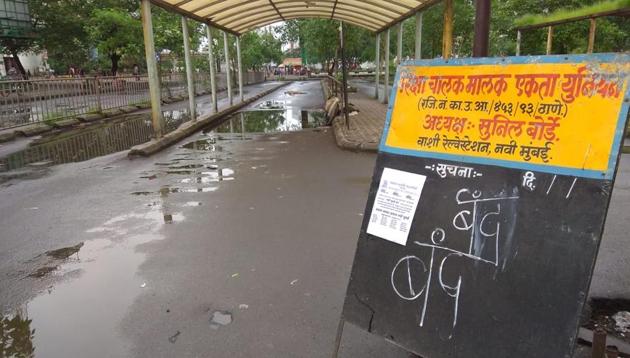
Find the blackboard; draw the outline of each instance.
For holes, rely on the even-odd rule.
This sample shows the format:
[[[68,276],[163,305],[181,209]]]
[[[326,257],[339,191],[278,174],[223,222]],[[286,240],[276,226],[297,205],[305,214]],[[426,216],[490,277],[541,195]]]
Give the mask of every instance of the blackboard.
[[[399,67],[364,217],[343,310],[343,319],[425,358],[460,357],[571,357],[605,222],[628,111],[628,78],[630,57],[621,55],[551,56],[522,58],[413,61]],[[478,92],[471,83],[476,76],[492,83]],[[579,78],[581,87],[573,91],[568,83]],[[419,185],[395,183],[397,174],[402,182],[410,179]],[[540,81],[525,91],[525,81]],[[420,190],[417,207],[413,205],[415,190]],[[473,110],[465,111],[461,103],[469,101]],[[436,82],[450,80],[448,89]],[[414,209],[406,222],[404,210]],[[462,125],[453,130],[455,122]]]

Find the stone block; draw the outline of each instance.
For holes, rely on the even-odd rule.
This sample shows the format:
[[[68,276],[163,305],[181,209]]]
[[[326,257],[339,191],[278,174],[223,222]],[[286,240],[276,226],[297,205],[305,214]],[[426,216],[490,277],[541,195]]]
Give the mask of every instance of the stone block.
[[[99,120],[104,118],[105,117],[101,114],[97,113],[89,113],[87,114],[83,114],[76,117],[79,121],[86,122],[91,122]]]

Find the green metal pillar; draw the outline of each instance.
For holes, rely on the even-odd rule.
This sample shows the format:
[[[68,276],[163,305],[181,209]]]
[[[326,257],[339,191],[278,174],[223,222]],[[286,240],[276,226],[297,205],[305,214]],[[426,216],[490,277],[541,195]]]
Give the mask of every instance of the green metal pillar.
[[[143,30],[145,50],[145,55],[147,66],[151,104],[152,123],[154,132],[156,138],[162,137],[163,133],[163,119],[161,107],[161,102],[160,85],[157,66],[153,29],[151,9],[151,4],[149,0],[141,0],[141,14]]]

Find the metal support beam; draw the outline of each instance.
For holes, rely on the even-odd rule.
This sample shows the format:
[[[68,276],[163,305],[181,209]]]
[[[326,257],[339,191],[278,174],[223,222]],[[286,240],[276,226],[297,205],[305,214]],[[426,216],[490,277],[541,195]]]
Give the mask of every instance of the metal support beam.
[[[423,17],[423,13],[421,12],[417,12],[415,20],[416,20],[415,25],[415,59],[418,60],[422,58],[422,37]]]
[[[376,65],[375,88],[375,97],[378,101],[379,97],[380,75],[380,65],[381,67],[380,58],[380,51],[381,33],[377,33],[379,34],[376,34],[376,48],[375,61]]]
[[[490,28],[491,0],[476,0],[476,10],[474,30],[474,34],[473,57],[488,57],[488,49]]]
[[[386,31],[385,50],[385,68],[384,91],[384,95],[382,103],[388,103],[389,98],[389,75],[390,69],[389,71],[390,57],[390,31],[389,27]]]
[[[226,69],[227,87],[228,97],[230,106],[234,105],[233,104],[232,84],[231,79],[230,61],[229,52],[229,48],[228,37],[226,32],[223,32],[224,42],[224,49],[226,65]]]
[[[192,63],[191,56],[190,38],[189,33],[188,27],[187,18],[182,16],[181,18],[182,28],[184,47],[184,54],[186,70],[187,81],[189,101],[189,111],[191,119],[195,121],[197,117],[196,114],[196,97]]]
[[[147,66],[151,104],[152,123],[155,137],[160,138],[163,134],[163,118],[161,108],[160,80],[158,74],[156,58],[151,9],[151,4],[149,0],[141,0],[141,12],[143,31],[145,54]]]
[[[403,34],[403,24],[401,21],[398,25],[397,40],[397,60],[396,64],[397,66],[401,64],[402,60]]]
[[[587,53],[589,54],[593,53],[595,40],[596,30],[596,21],[595,17],[590,19],[589,38],[588,42]]]
[[[592,350],[592,358],[605,358],[606,343],[607,339],[607,335],[606,331],[601,328],[599,328],[594,331],[593,335]]]
[[[240,114],[240,118],[241,134],[241,138],[244,139],[245,137],[245,128],[246,130],[245,121],[244,112],[241,111]]]
[[[350,125],[348,107],[348,94],[347,71],[347,60],[345,56],[345,46],[344,25],[343,21],[340,21],[340,45],[342,65],[342,84],[343,88],[342,92],[343,98],[343,111],[347,128],[350,129]]]
[[[550,55],[552,51],[553,32],[553,27],[549,25],[548,30],[547,38],[546,53],[548,55]]]
[[[454,13],[453,0],[445,0],[444,18],[443,37],[443,41],[442,56],[445,60],[451,58],[453,39],[453,21]]]
[[[244,102],[243,81],[242,59],[241,56],[240,37],[236,37],[237,57],[238,66],[239,96],[240,102]]]
[[[517,30],[516,48],[516,56],[520,56],[521,52],[522,33],[521,31],[522,30]]]
[[[216,70],[213,49],[214,42],[210,26],[206,25],[206,29],[208,41],[209,61],[211,86],[211,90],[212,106],[215,113],[218,112],[217,94],[216,77]]]

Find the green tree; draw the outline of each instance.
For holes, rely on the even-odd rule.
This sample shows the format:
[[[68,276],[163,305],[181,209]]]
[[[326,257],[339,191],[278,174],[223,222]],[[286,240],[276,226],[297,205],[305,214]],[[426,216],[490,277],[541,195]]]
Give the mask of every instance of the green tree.
[[[244,68],[258,70],[263,64],[272,62],[279,63],[282,59],[282,42],[271,34],[266,32],[260,33],[253,31],[242,35],[241,39],[242,59]]]
[[[87,30],[92,44],[101,52],[105,54],[111,60],[111,74],[116,76],[119,68],[119,62],[124,55],[129,55],[136,56],[141,53],[142,45],[138,40],[142,35],[141,23],[127,11],[121,9],[111,8],[109,9],[98,9],[93,12],[88,24]]]

